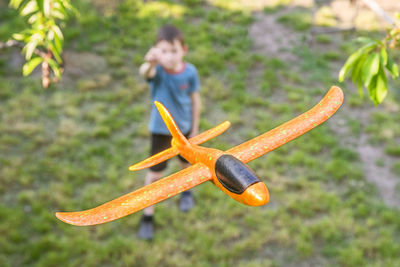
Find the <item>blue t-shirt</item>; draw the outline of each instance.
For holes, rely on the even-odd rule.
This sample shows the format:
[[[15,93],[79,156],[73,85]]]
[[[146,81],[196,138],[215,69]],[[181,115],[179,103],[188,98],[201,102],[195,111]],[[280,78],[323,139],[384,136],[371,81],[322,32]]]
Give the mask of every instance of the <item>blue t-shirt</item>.
[[[192,103],[190,95],[194,92],[198,91],[200,86],[196,68],[191,63],[185,63],[183,70],[178,73],[169,73],[160,65],[156,65],[156,74],[154,77],[147,80],[150,86],[152,102],[152,108],[150,117],[149,128],[150,132],[157,134],[171,135],[153,102],[158,101],[162,103],[169,111],[183,134],[188,134],[192,127]]]

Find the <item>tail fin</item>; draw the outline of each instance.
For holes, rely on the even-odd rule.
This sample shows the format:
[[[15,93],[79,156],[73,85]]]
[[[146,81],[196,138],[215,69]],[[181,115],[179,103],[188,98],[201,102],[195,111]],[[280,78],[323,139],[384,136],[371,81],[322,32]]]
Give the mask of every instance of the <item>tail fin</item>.
[[[190,146],[191,144],[181,132],[172,117],[168,110],[160,102],[156,101],[154,102],[162,118],[171,134],[173,138],[171,144],[173,143],[179,146]],[[179,149],[173,145],[172,147],[152,156],[152,157],[133,165],[129,167],[129,170],[134,171],[150,167],[162,162],[179,154]]]
[[[184,136],[179,129],[176,123],[167,109],[160,102],[156,101],[154,103],[156,106],[162,118],[171,134],[173,138],[177,143],[179,145],[190,145],[189,141]]]

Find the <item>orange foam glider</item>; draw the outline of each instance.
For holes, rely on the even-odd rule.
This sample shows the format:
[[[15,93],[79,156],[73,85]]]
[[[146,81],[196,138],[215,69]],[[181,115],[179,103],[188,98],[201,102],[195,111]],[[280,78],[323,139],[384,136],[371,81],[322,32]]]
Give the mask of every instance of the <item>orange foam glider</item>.
[[[83,226],[101,224],[115,220],[143,209],[205,182],[210,181],[225,193],[234,199],[246,205],[255,206],[265,205],[269,200],[269,193],[267,187],[245,163],[255,159],[277,148],[312,129],[325,121],[336,112],[343,102],[343,92],[339,87],[333,86],[322,100],[310,110],[287,122],[263,134],[226,151],[203,147],[198,145],[224,132],[231,125],[227,121],[197,136],[187,140],[179,130],[168,110],[160,102],[154,102],[172,135],[171,147],[141,162],[128,167],[132,171],[147,168],[179,154],[185,158],[192,166],[118,198],[92,209],[75,212],[57,212],[56,216],[61,220],[72,225]]]

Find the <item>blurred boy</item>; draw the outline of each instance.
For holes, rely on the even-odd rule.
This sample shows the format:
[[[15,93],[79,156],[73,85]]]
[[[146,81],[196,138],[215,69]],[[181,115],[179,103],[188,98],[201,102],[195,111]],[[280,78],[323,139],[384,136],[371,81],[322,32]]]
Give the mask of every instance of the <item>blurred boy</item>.
[[[139,71],[141,76],[147,79],[151,89],[152,107],[149,125],[149,129],[151,133],[151,156],[170,147],[172,138],[166,126],[154,105],[154,101],[159,101],[169,110],[181,131],[188,138],[198,135],[200,109],[199,82],[196,68],[191,64],[184,61],[183,59],[187,51],[182,32],[177,28],[171,25],[166,25],[159,30],[155,45],[149,50],[145,56],[145,61],[141,66]],[[154,205],[145,209],[141,220],[138,236],[143,239],[151,239],[153,236],[153,225]],[[147,185],[163,177],[163,172],[167,166],[167,161],[151,167],[146,176],[145,183]],[[181,194],[180,205],[180,210],[187,212],[193,207],[194,203],[193,197],[191,191],[186,191]],[[180,164],[182,169],[191,165],[179,155]]]

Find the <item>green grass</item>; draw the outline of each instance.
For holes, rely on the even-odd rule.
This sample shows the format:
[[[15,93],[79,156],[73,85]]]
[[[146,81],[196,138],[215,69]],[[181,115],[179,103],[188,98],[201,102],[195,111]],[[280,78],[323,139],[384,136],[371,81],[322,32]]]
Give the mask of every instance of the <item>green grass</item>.
[[[65,34],[68,52],[80,53],[82,62],[65,62],[79,67],[79,74],[66,74],[61,82],[43,90],[38,76],[22,78],[19,70],[8,63],[13,59],[9,49],[0,53],[0,266],[308,266],[312,264],[322,266],[399,266],[400,212],[383,204],[374,186],[366,182],[358,152],[351,147],[341,145],[341,138],[328,123],[249,164],[267,185],[271,194],[271,202],[264,207],[248,207],[233,201],[209,182],[194,189],[196,206],[189,214],[182,214],[177,207],[179,197],[174,197],[156,206],[156,238],[151,244],[137,239],[136,234],[141,212],[107,224],[90,227],[76,227],[62,223],[53,215],[57,211],[73,211],[91,208],[143,186],[145,171],[134,173],[128,171],[128,166],[147,157],[149,149],[149,136],[147,124],[149,118],[150,98],[147,86],[137,73],[144,54],[152,44],[158,27],[168,21],[179,25],[185,34],[189,49],[187,60],[195,64],[200,73],[203,108],[200,126],[203,131],[227,119],[232,122],[232,127],[224,134],[209,142],[205,146],[227,149],[271,129],[312,107],[337,79],[332,70],[354,44],[345,40],[335,51],[327,38],[320,38],[319,45],[330,44],[329,50],[313,50],[301,42],[292,50],[298,58],[298,64],[289,64],[278,55],[268,56],[252,53],[248,30],[253,19],[249,13],[223,8],[224,1],[218,1],[218,6],[196,0],[161,2],[174,8],[158,15],[157,7],[130,0],[103,14],[86,1],[75,3],[83,15],[68,22]],[[400,133],[398,112],[389,112],[397,106],[394,93],[391,104],[373,111],[367,128],[351,117],[343,116],[350,135],[356,137],[367,132],[370,142],[384,146],[387,154],[398,158],[398,140]],[[309,27],[308,10],[288,14],[281,22],[304,32]],[[0,9],[0,37],[2,41],[14,31],[15,14],[6,9]],[[370,107],[344,86],[350,111]],[[85,58],[85,52],[100,57],[105,64],[91,70]],[[170,162],[169,174],[179,168],[175,160]],[[399,162],[389,168],[399,174]],[[249,80],[253,71],[258,71],[254,81]],[[270,8],[266,13],[270,15],[279,9]],[[288,1],[274,1],[283,5]]]
[[[299,10],[301,11],[291,12],[293,13],[283,15],[278,18],[278,22],[279,22],[297,31],[303,31],[308,30],[311,26],[312,18],[310,12],[307,10]]]

